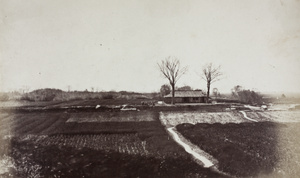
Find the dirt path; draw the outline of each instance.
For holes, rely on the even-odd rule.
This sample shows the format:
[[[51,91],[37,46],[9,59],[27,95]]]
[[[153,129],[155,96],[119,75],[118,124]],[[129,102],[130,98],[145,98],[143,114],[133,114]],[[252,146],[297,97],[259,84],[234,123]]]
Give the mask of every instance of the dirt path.
[[[192,155],[195,159],[200,161],[202,162],[204,167],[211,167],[215,164],[207,158],[205,156],[201,155],[195,151],[197,148],[196,146],[193,148],[189,145],[184,142],[179,136],[177,132],[176,132],[174,127],[172,127],[167,129],[177,143],[182,146],[185,150],[187,152]],[[198,148],[199,149],[198,152],[201,150]]]
[[[245,111],[240,111],[243,115],[245,119],[255,122],[259,122],[258,121],[250,118],[246,115]]]

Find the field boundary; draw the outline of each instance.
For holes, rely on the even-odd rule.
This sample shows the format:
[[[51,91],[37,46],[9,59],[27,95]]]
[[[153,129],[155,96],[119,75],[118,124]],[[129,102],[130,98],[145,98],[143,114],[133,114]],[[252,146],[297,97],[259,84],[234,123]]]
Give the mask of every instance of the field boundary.
[[[195,145],[178,132],[175,126],[165,125],[159,116],[159,119],[162,125],[164,125],[165,128],[174,141],[179,145],[184,148],[185,151],[192,156],[193,160],[199,165],[205,168],[208,168],[213,171],[222,175],[232,177],[232,176],[227,173],[223,172],[218,169],[218,165],[219,163],[217,159],[216,159],[208,153],[201,149],[196,145]]]
[[[204,167],[207,168],[214,166],[217,161],[211,156],[207,153],[202,150],[195,145],[194,145],[187,140],[182,137],[184,136],[180,136],[182,135],[178,133],[174,127],[172,127],[167,129],[168,131],[171,135],[174,140],[175,141],[181,146],[185,149],[186,152],[190,154],[197,160],[196,162]]]
[[[242,113],[245,119],[255,122],[259,122],[258,121],[250,118],[246,115],[245,111],[238,111]]]

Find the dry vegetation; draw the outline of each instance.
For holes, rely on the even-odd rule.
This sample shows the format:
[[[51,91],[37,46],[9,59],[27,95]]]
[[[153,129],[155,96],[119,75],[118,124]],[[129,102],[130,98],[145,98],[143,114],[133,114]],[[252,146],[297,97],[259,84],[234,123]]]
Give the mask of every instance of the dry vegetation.
[[[201,112],[197,111],[191,112],[181,112],[177,111],[179,112],[160,112],[160,119],[163,124],[169,127],[171,126],[175,126],[179,124],[186,123],[194,124],[199,123],[223,123],[221,124],[230,123],[235,123],[248,122],[247,120],[243,119],[243,117],[241,113],[237,112]]]
[[[285,123],[286,122],[299,122],[300,118],[300,111],[266,111],[264,112],[247,112],[248,117],[249,117],[256,120],[261,121],[268,121],[281,122]]]
[[[205,112],[197,111],[173,112],[167,111],[165,112],[160,112],[160,119],[163,125],[165,125],[169,127],[184,123],[196,124],[199,123],[220,123],[224,124],[229,123],[234,123],[251,122],[251,121],[244,119],[243,115],[239,112],[235,111],[227,112]],[[255,120],[260,121],[264,121],[283,122],[281,123],[290,122],[300,122],[300,111],[294,110],[296,111],[246,111],[247,116]]]

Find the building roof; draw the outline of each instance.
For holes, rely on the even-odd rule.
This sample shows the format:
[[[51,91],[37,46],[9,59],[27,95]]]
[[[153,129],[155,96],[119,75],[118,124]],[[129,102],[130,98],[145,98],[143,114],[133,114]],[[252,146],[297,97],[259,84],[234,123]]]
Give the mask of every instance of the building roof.
[[[179,91],[175,91],[175,97],[204,97],[205,95],[202,90],[195,90],[197,91],[193,90],[183,91],[177,90]],[[172,97],[172,93],[169,94],[163,97],[167,98]]]

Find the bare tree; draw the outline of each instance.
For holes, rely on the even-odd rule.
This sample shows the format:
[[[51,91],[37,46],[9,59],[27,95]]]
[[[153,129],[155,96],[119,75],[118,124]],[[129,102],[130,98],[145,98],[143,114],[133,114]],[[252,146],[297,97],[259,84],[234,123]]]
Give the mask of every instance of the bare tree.
[[[187,67],[182,67],[181,69],[180,62],[176,57],[167,57],[166,59],[161,61],[161,63],[158,63],[159,68],[163,75],[168,79],[172,89],[172,97],[171,104],[174,104],[175,88],[176,83],[180,78],[181,76],[187,72]]]
[[[207,85],[207,92],[206,101],[207,103],[209,98],[210,92],[210,90],[211,84],[215,82],[220,80],[220,77],[224,74],[221,71],[221,66],[215,67],[214,67],[212,63],[210,63],[206,65],[205,66],[203,69],[203,73],[202,78],[206,81]]]

